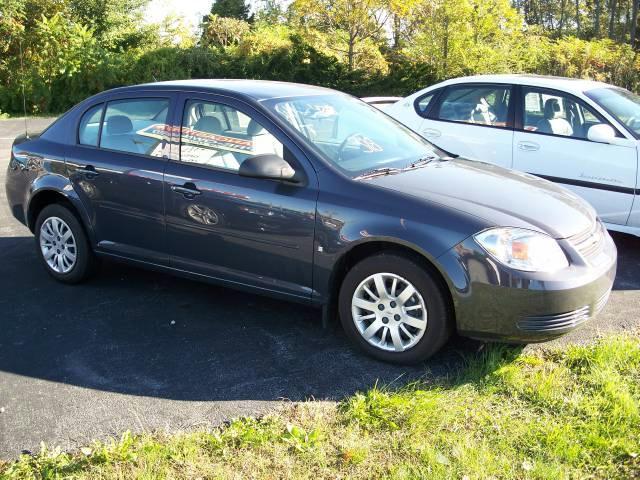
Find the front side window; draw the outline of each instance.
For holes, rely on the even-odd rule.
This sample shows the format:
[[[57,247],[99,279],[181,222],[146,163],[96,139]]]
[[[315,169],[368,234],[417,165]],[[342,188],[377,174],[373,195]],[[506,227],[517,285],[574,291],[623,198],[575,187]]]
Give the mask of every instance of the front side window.
[[[587,139],[588,130],[592,126],[602,123],[598,115],[585,105],[569,95],[541,90],[524,88],[523,92],[524,108],[523,128],[527,131],[581,139]]]
[[[83,145],[96,146],[98,145],[99,130],[103,109],[103,104],[99,104],[91,108],[84,113],[81,118],[78,131],[78,142]]]
[[[180,161],[234,171],[238,170],[240,165],[246,158],[261,154],[273,154],[283,157],[283,145],[258,122],[239,110],[222,104],[197,100],[192,100],[186,103],[182,122],[180,146]]]
[[[348,174],[354,176],[378,168],[400,168],[425,158],[434,158],[445,154],[425,140],[375,108],[351,96],[335,93],[328,95],[317,95],[269,99],[263,101],[264,106],[286,121],[305,138],[318,153]]]
[[[585,92],[586,95],[601,106],[629,129],[636,137],[640,137],[640,96],[621,88],[599,88]]]
[[[100,141],[100,147],[124,152],[161,157],[164,143],[167,138],[168,127],[166,121],[169,105],[169,99],[132,99],[112,101],[108,103],[103,122]]]
[[[511,96],[511,87],[497,86],[473,86],[471,87],[454,87],[447,89],[441,104],[437,118],[443,120],[488,126],[507,127],[508,121],[509,104]]]

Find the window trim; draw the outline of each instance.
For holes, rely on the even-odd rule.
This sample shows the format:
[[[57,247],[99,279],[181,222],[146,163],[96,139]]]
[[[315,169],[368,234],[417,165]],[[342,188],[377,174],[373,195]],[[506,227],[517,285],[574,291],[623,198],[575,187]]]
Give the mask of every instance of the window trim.
[[[112,149],[100,146],[104,121],[109,103],[114,102],[130,100],[162,100],[168,102],[168,108],[167,115],[165,119],[165,125],[172,126],[172,112],[175,100],[171,92],[166,92],[168,96],[148,95],[144,95],[137,97],[131,97],[130,94],[135,92],[127,92],[127,96],[116,96],[104,98],[84,109],[75,122],[76,140],[75,147],[97,150],[101,150],[106,152],[117,153],[148,159],[167,161],[169,153],[165,153],[161,156],[155,156],[134,152]],[[82,117],[87,111],[100,104],[103,104],[103,109],[101,117],[98,141],[97,146],[83,144],[79,143],[79,128]],[[164,153],[171,140],[171,135],[169,138],[162,140],[163,144],[162,148]]]
[[[504,130],[514,130],[516,90],[514,85],[508,83],[476,82],[470,83],[457,83],[449,85],[443,88],[438,96],[436,105],[429,110],[428,119],[436,121],[461,125],[465,125],[475,127],[480,127]],[[468,88],[481,87],[502,88],[510,90],[510,96],[507,114],[506,126],[479,124],[462,121],[443,119],[439,118],[440,110],[447,93],[452,90],[459,89],[470,89]]]
[[[230,103],[217,98],[207,98],[205,94],[199,94],[196,92],[185,92],[178,100],[176,111],[176,121],[179,121],[177,132],[177,137],[173,141],[177,148],[177,155],[171,156],[170,161],[173,163],[234,175],[239,177],[239,171],[217,166],[185,161],[181,160],[182,146],[182,134],[184,118],[187,106],[191,102],[198,102],[217,104],[238,111],[253,120],[255,117],[246,112],[246,109],[236,107]],[[306,185],[306,181],[307,175],[305,170],[286,143],[282,142],[277,136],[272,133],[273,127],[268,128],[262,124],[265,122],[259,122],[283,147],[283,158],[292,165],[295,170],[300,172],[303,177],[302,181],[299,185]],[[223,110],[226,119],[227,117],[227,112]]]
[[[105,107],[106,103],[105,101],[100,101],[85,108],[79,116],[76,125],[75,130],[76,142],[75,142],[77,146],[93,148],[99,148],[100,138],[102,127],[103,122],[106,109]],[[98,132],[97,143],[96,145],[92,145],[81,143],[80,138],[80,129],[82,120],[85,115],[91,110],[100,105],[102,109],[100,117]]]
[[[618,138],[626,138],[619,130],[619,129],[608,120],[599,112],[582,99],[568,92],[551,88],[520,84],[518,86],[518,102],[514,127],[514,131],[538,135],[574,140],[584,141],[592,143],[598,143],[585,138],[542,132],[526,130],[524,127],[525,101],[525,92],[535,91],[537,93],[568,98],[589,111],[597,117],[601,122],[610,126],[613,128]]]
[[[437,89],[430,90],[424,93],[419,96],[414,100],[413,105],[414,109],[418,116],[425,118],[428,118],[434,107],[438,102],[439,97],[446,88],[435,88]],[[422,100],[431,95],[433,95],[433,97],[425,111],[420,111],[419,104]]]

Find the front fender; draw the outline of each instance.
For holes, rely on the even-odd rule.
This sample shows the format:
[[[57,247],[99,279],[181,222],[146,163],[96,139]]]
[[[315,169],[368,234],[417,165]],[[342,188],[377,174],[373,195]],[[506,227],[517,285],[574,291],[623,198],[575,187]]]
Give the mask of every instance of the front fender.
[[[318,202],[314,251],[314,302],[321,304],[329,303],[337,288],[335,284],[347,257],[356,249],[368,244],[379,243],[381,248],[386,245],[404,248],[418,254],[438,270],[451,290],[453,285],[446,267],[437,259],[471,234],[486,227],[482,220],[459,211],[439,205],[416,201],[408,197],[375,188],[370,190],[366,196],[371,199],[366,210],[362,208],[362,193],[356,196],[322,192]],[[353,182],[351,188],[363,188]],[[370,254],[375,253],[375,248],[366,252]]]

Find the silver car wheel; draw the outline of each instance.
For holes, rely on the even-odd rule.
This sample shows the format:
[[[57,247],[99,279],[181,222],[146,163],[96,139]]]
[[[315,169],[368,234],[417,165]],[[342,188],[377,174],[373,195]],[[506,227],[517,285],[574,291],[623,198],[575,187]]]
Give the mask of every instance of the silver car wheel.
[[[352,297],[352,318],[360,334],[370,345],[386,351],[400,352],[407,350],[416,345],[425,333],[427,325],[427,311],[423,297],[409,281],[397,275],[390,273],[377,273],[368,277],[359,284]]]
[[[49,267],[57,273],[65,274],[72,270],[76,262],[77,254],[77,250],[76,241],[70,228],[66,222],[58,217],[50,217],[45,220],[40,229],[39,241],[43,257]]]

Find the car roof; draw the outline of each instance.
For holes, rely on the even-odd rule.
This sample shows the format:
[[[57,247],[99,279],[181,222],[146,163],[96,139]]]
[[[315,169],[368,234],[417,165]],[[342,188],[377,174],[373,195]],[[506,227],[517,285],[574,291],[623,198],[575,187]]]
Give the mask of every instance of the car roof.
[[[440,85],[447,85],[465,83],[507,83],[525,85],[558,89],[572,93],[581,93],[595,88],[612,87],[612,85],[591,80],[577,79],[563,77],[547,76],[527,74],[498,74],[494,75],[482,75],[454,78],[441,83]]]
[[[258,101],[276,98],[315,95],[320,95],[337,92],[327,88],[308,85],[276,81],[233,79],[191,79],[187,80],[164,81],[117,88],[116,91],[128,91],[162,89],[189,91],[208,91],[222,93],[234,93],[249,97]]]
[[[389,96],[377,96],[373,97],[363,97],[360,99],[368,103],[388,103],[395,102],[399,101],[403,99],[403,97]]]

